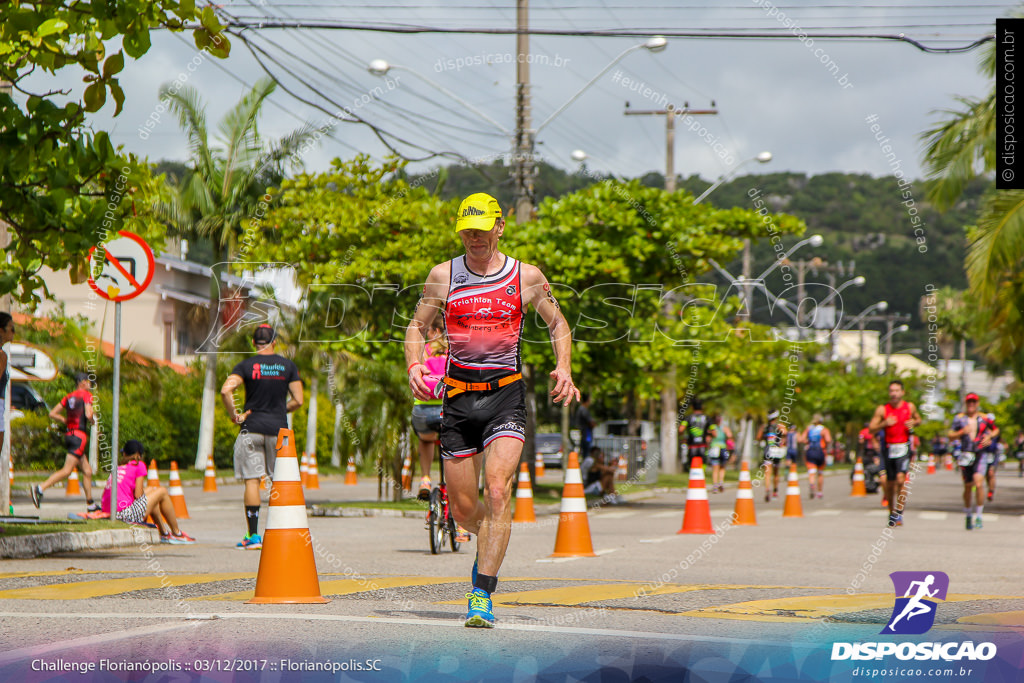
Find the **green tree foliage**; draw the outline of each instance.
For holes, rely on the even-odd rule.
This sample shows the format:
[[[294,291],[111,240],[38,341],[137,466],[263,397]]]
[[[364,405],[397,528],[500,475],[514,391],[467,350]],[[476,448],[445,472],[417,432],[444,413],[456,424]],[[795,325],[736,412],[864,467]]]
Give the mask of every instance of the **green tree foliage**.
[[[11,225],[12,238],[6,250],[12,259],[0,266],[0,292],[14,292],[22,302],[36,300],[45,288],[38,272],[43,265],[58,271],[71,268],[75,279],[84,279],[87,252],[110,232],[126,228],[151,239],[161,234],[147,208],[158,199],[160,189],[145,163],[113,146],[107,133],[90,129],[87,115],[104,107],[109,93],[117,116],[126,97],[117,79],[127,57],[138,59],[150,49],[150,32],[159,29],[181,30],[188,21],[201,23],[192,33],[197,47],[225,57],[230,47],[211,6],[198,10],[192,0],[130,0],[116,4],[86,1],[80,2],[25,2],[5,5],[0,12],[0,79],[12,83],[17,97],[0,93],[0,218]],[[80,100],[72,96],[62,103],[56,98],[71,92],[29,92],[24,80],[36,70],[51,74],[76,67],[84,71],[87,85]]]

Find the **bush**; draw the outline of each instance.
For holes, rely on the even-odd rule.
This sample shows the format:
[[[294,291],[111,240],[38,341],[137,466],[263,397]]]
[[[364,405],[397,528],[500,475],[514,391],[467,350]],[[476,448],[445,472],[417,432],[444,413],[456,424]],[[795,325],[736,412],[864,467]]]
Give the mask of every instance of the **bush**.
[[[11,444],[13,460],[17,469],[47,470],[52,469],[55,464],[63,465],[65,450],[63,443],[63,431],[59,424],[49,418],[48,414],[31,412],[22,417],[11,422]]]

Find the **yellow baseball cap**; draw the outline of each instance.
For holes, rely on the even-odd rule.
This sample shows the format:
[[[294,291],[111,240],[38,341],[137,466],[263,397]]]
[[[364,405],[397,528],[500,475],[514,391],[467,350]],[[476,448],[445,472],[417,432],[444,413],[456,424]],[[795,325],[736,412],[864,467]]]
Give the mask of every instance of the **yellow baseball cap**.
[[[456,232],[468,229],[487,231],[492,230],[498,218],[502,218],[502,212],[499,203],[491,196],[485,193],[476,193],[467,197],[460,205],[456,225]]]

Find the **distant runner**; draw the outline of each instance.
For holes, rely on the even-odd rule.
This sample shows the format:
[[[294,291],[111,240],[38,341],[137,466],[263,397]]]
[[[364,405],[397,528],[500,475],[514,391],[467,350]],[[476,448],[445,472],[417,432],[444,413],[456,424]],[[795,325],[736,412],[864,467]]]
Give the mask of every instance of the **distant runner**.
[[[956,415],[948,435],[959,446],[957,459],[964,485],[963,494],[965,525],[967,530],[982,528],[984,500],[983,491],[987,462],[984,451],[999,432],[998,427],[986,416],[978,412],[978,395],[970,392],[965,398],[965,412]],[[973,489],[975,496],[974,518],[972,521],[971,494]]]
[[[822,424],[823,416],[819,413],[815,413],[812,419],[812,424],[808,426],[800,436],[800,442],[806,445],[805,457],[808,464],[816,466],[816,472],[811,471],[808,466],[809,498],[823,498],[824,471],[826,459],[825,454],[832,441],[831,432]]]
[[[731,430],[724,424],[721,415],[716,415],[712,420],[709,431],[708,457],[712,465],[712,492],[724,492],[724,482],[726,466],[730,458],[730,454],[727,444],[733,437]]]
[[[765,471],[765,501],[769,502],[772,497],[777,497],[780,471],[787,449],[784,444],[787,431],[786,425],[778,421],[780,411],[770,411],[767,417],[767,423],[760,428],[757,439],[764,444],[762,467]],[[773,483],[769,492],[769,482]]]
[[[687,460],[686,469],[689,470],[692,466],[694,457],[701,457],[706,464],[706,448],[709,437],[708,433],[710,425],[708,417],[703,411],[702,401],[695,397],[691,403],[692,413],[678,426],[679,433],[684,434],[687,447]]]
[[[884,430],[884,443],[882,447],[882,455],[886,474],[885,485],[885,495],[889,511],[889,527],[902,526],[902,514],[905,504],[905,483],[911,460],[910,439],[914,427],[921,423],[922,419],[915,405],[902,399],[905,393],[904,386],[901,380],[893,379],[888,386],[889,402],[878,406],[869,424],[869,432]]]
[[[86,497],[87,512],[98,512],[101,506],[93,501],[92,486],[92,469],[85,451],[88,441],[87,424],[93,420],[93,406],[94,396],[90,391],[91,383],[86,373],[79,373],[75,376],[76,382],[76,389],[67,395],[49,413],[50,418],[64,424],[66,428],[64,443],[66,453],[64,466],[48,478],[43,484],[34,486],[30,490],[32,501],[36,508],[40,506],[45,490],[58,482],[68,478],[77,467],[82,473],[82,482]]]

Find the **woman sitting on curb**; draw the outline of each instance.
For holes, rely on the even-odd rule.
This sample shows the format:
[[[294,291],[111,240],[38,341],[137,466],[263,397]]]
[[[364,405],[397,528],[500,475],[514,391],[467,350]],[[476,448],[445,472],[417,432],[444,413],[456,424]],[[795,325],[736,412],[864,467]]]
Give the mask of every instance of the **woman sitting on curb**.
[[[193,544],[196,540],[183,533],[179,527],[168,491],[162,486],[146,487],[147,468],[142,459],[145,447],[137,440],[129,440],[125,444],[118,466],[118,508],[116,519],[133,525],[145,525],[148,516],[152,516],[157,525],[163,543],[178,544]],[[109,514],[111,507],[111,483],[109,479],[101,500],[101,509]]]

